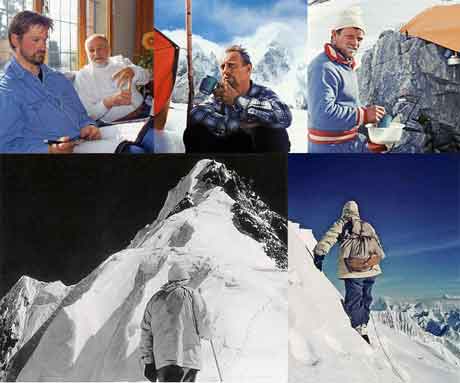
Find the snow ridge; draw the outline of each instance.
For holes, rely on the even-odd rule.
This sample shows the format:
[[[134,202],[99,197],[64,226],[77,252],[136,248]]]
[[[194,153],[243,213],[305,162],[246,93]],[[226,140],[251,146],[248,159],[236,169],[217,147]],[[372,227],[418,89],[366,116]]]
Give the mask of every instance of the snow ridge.
[[[460,374],[456,358],[448,348],[438,343],[434,345],[423,341],[419,338],[413,338],[400,331],[390,328],[377,320],[372,320],[368,326],[372,346],[368,345],[350,325],[349,319],[343,309],[339,292],[325,276],[315,268],[311,253],[316,242],[310,230],[301,229],[299,224],[288,222],[289,252],[289,382],[328,382],[337,383],[345,380],[359,383],[376,382],[457,382],[460,378]]]
[[[249,183],[220,163],[210,160],[202,160],[169,192],[162,210],[156,220],[138,233],[128,248],[112,255],[85,278],[70,288],[65,297],[33,336],[33,340],[17,351],[6,368],[6,380],[34,381],[139,381],[144,379],[139,357],[140,323],[148,300],[167,280],[168,269],[172,263],[181,262],[191,275],[191,286],[200,289],[212,313],[214,333],[213,342],[226,380],[244,382],[287,381],[287,305],[286,274],[282,269],[283,262],[287,265],[287,253],[283,261],[267,256],[268,248],[282,233],[281,221],[253,191]],[[262,213],[258,223],[265,230],[259,239],[257,231],[248,236],[235,226],[235,213],[231,210],[237,202],[252,215],[254,205]],[[206,381],[218,380],[211,348],[207,342],[203,342],[203,368],[200,372],[200,379]]]

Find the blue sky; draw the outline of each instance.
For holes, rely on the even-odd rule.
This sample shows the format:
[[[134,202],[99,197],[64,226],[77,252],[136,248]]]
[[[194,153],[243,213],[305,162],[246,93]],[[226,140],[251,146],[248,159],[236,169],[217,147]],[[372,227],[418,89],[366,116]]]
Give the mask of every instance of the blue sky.
[[[211,41],[224,44],[230,42],[237,36],[243,36],[252,35],[263,24],[274,22],[306,22],[307,8],[307,0],[193,0],[192,16],[193,32]],[[154,26],[161,30],[185,29],[185,0],[156,0]]]
[[[300,223],[304,228],[312,228],[317,240],[339,216],[343,205],[347,200],[354,199],[359,203],[362,217],[372,223],[381,237],[387,256],[382,265],[385,271],[376,284],[376,294],[400,297],[438,296],[444,294],[460,295],[460,159],[454,156],[407,156],[320,155],[316,156],[289,156],[289,219]],[[337,246],[325,261],[326,274],[341,289],[343,283],[336,278],[336,266]]]

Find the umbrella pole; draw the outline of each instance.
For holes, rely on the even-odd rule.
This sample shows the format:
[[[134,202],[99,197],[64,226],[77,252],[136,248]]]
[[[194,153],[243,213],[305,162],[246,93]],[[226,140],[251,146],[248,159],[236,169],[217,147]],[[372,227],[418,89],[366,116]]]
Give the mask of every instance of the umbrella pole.
[[[193,72],[192,61],[192,0],[185,0],[186,4],[186,20],[187,54],[188,78],[189,92],[188,96],[187,117],[187,127],[189,126],[190,120],[190,114],[193,102],[194,96]]]

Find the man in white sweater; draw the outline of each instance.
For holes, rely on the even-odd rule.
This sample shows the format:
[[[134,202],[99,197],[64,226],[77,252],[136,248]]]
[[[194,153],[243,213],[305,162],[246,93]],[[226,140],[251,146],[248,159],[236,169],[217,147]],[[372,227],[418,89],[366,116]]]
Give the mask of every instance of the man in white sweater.
[[[129,59],[118,56],[110,57],[110,48],[108,40],[104,35],[95,34],[87,38],[85,45],[89,63],[76,74],[75,86],[80,98],[88,113],[95,120],[99,120],[103,122],[113,122],[145,117],[149,115],[149,107],[144,104],[142,95],[136,90],[136,85],[145,85],[151,80],[151,72],[133,64]]]

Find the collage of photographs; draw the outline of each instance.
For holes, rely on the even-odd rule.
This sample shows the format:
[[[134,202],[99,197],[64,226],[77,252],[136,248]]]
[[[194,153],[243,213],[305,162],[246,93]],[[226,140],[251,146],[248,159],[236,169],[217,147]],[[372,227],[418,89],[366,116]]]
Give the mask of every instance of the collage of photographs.
[[[0,0],[0,382],[83,382],[386,383],[460,383],[460,0]]]

